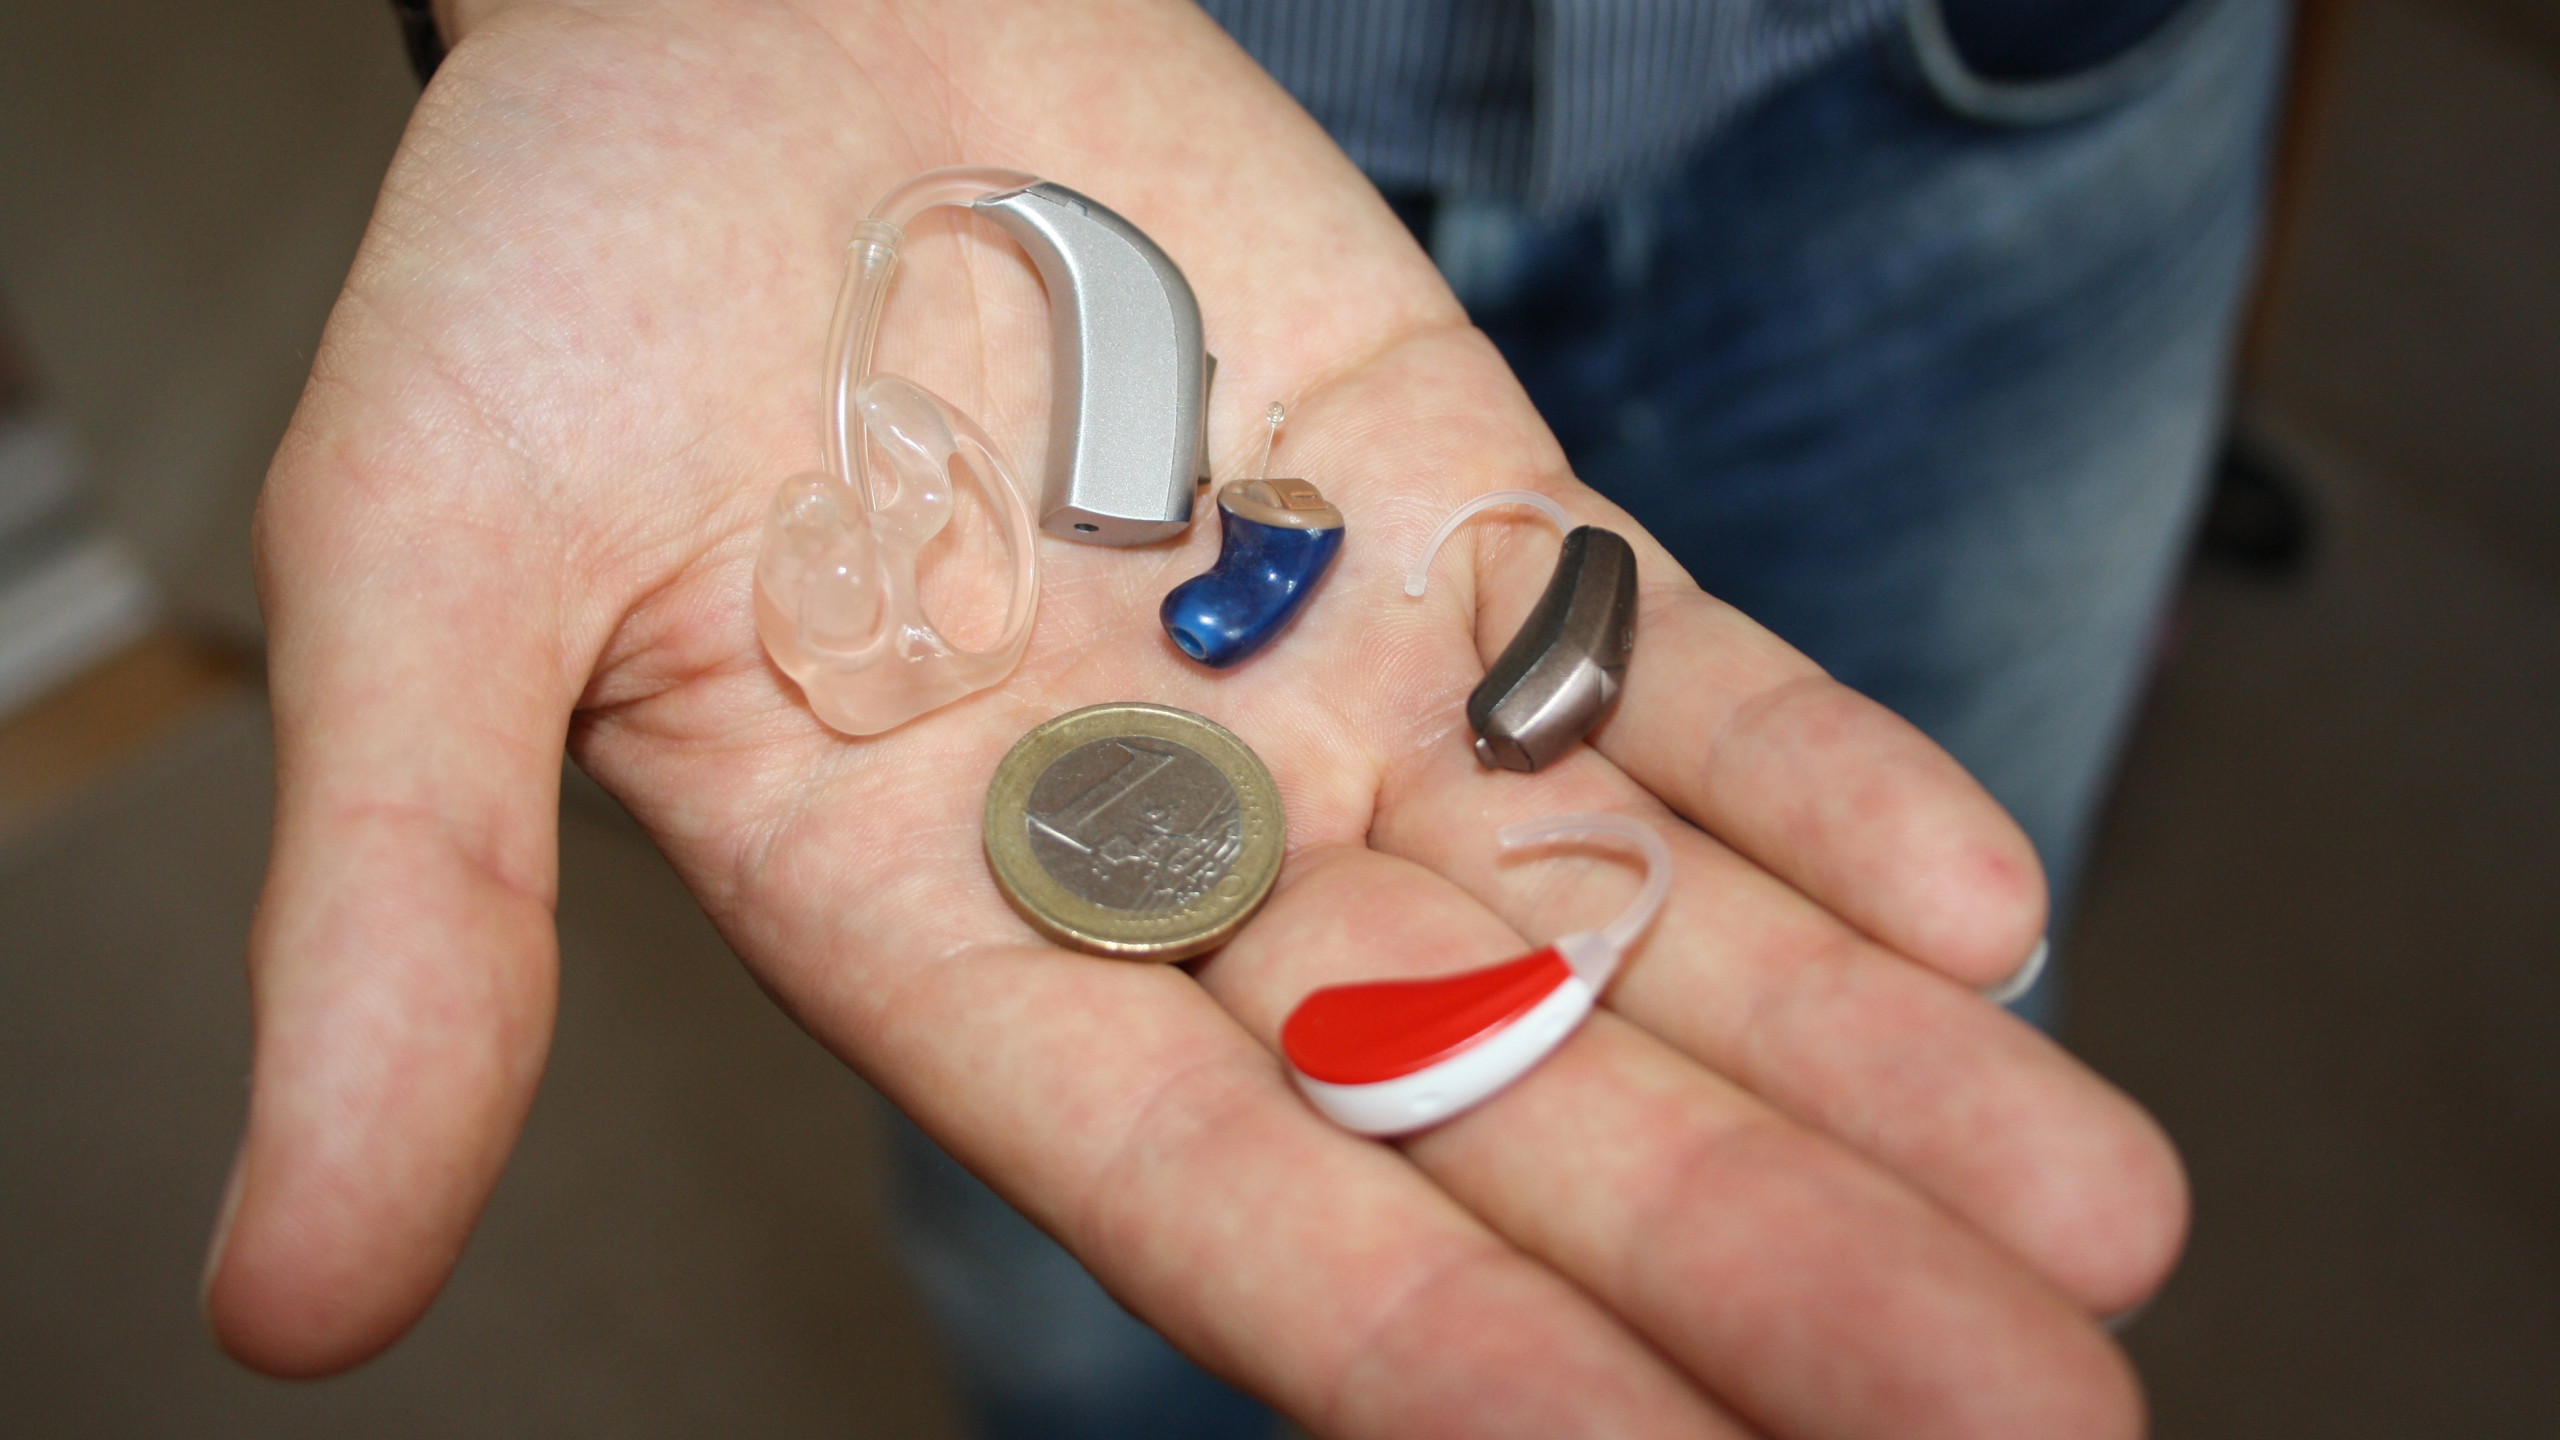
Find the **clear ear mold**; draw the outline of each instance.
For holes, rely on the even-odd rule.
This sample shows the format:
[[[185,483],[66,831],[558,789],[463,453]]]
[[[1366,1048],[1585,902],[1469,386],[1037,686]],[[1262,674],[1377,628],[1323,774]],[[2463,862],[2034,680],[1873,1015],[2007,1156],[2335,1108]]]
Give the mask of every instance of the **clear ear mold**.
[[[769,503],[755,575],[757,628],[765,647],[827,725],[851,735],[873,735],[1005,679],[1025,651],[1037,608],[1036,528],[1087,543],[1131,545],[1179,533],[1187,524],[1204,447],[1204,399],[1214,365],[1206,354],[1196,300],[1176,265],[1134,225],[1078,193],[1015,171],[962,167],[923,173],[895,190],[857,227],[831,328],[825,402],[827,470],[787,478]],[[906,379],[870,373],[875,339],[908,223],[935,206],[965,206],[1008,230],[1030,253],[1050,294],[1053,396],[1049,471],[1037,519],[1017,472],[970,417]],[[917,585],[918,552],[951,522],[959,469],[974,477],[1008,552],[1005,610],[993,641],[975,650],[955,644],[924,611]],[[875,447],[889,459],[886,475],[871,472]]]
[[[1031,518],[1009,467],[974,422],[922,388],[893,375],[865,380],[853,400],[863,430],[889,457],[886,492],[824,472],[807,472],[782,482],[768,508],[755,579],[758,631],[774,661],[799,684],[819,719],[843,733],[870,736],[999,682],[1017,666],[1030,635],[1037,594]],[[1006,611],[994,645],[976,651],[947,640],[922,608],[917,573],[918,554],[954,517],[953,461],[964,456],[988,493],[1012,563]]]

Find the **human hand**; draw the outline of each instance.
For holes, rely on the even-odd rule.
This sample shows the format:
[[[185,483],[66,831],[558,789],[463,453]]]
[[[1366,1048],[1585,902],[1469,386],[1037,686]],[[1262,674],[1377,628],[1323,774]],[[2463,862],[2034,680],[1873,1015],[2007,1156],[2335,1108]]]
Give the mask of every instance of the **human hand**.
[[[1313,126],[1195,10],[1153,0],[1100,6],[644,1],[595,9],[527,1],[460,16],[469,35],[420,107],[269,483],[259,525],[280,757],[276,850],[252,945],[259,1039],[249,1128],[206,1298],[225,1345],[261,1369],[316,1374],[362,1361],[417,1317],[456,1257],[530,1103],[552,1017],[556,775],[562,742],[649,828],[758,978],[803,1022],[1188,1350],[1325,1434],[2121,1435],[2140,1425],[2130,1375],[2089,1316],[2135,1304],[2167,1269],[2184,1217],[2176,1162],[2136,1109],[1969,990],[2016,966],[2042,927],[2042,886],[2024,838],[1940,751],[1696,588],[1626,519],[1575,482],[1528,402],[1371,190]],[[1175,546],[1112,552],[1043,541],[1043,614],[1010,681],[871,741],[827,732],[756,643],[748,577],[771,486],[817,460],[819,351],[842,244],[871,202],[914,171],[961,161],[1025,169],[1095,195],[1148,230],[1188,272],[1222,363],[1212,427],[1226,475],[1259,449],[1262,405],[1290,405],[1278,470],[1313,478],[1350,521],[1345,557],[1290,634],[1241,670],[1213,676],[1181,659],[1155,625],[1157,599],[1209,563],[1214,526]],[[1262,753],[1286,796],[1291,856],[1270,906],[1193,975],[1057,951],[1003,906],[979,855],[979,804],[998,757],[1032,724],[1086,703],[1167,702],[1217,718]],[[1394,1149],[1335,1131],[1291,1093],[1271,1047],[1286,1009],[1318,984],[1470,967],[1608,913],[1633,877],[1606,859],[1495,866],[1492,833],[1505,821],[1593,808],[1646,816],[1669,834],[1679,872],[1669,907],[1590,1024],[1533,1075],[1472,1114]],[[1462,700],[1537,595],[1556,543],[1542,525],[1486,517],[1450,546],[1421,602],[1398,584],[1431,524],[1465,496],[1522,484],[1635,541],[1645,588],[1627,691],[1591,747],[1535,776],[1482,773],[1468,751]],[[921,227],[881,358],[982,416],[1034,475],[1045,317],[1027,265],[1008,243],[948,218]]]

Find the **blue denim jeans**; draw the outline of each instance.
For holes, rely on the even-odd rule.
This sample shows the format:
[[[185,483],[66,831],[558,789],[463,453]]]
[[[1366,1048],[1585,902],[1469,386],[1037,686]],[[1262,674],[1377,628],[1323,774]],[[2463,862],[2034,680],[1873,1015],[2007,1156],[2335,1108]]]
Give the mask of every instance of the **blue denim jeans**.
[[[2093,70],[2026,85],[1970,75],[1919,23],[1778,95],[1705,147],[1678,177],[1596,214],[1546,223],[1497,206],[1439,204],[1426,225],[1433,252],[1476,320],[1499,344],[1584,479],[1633,512],[1703,584],[1933,735],[2018,816],[2053,875],[2060,930],[2093,814],[2140,685],[2220,425],[2229,350],[2251,256],[2285,21],[2278,0],[2195,0],[2157,39]],[[991,1437],[1267,1435],[1272,1419],[1196,1370],[1114,1304],[1056,1246],[908,1131],[908,1227],[921,1271]],[[2021,1003],[2032,1019],[2050,1017],[2054,992],[2042,985]]]
[[[2284,15],[2268,0],[2201,0],[2187,15],[2176,58],[2137,93],[2073,121],[1988,125],[1940,103],[1904,47],[1869,49],[1780,98],[1665,187],[1592,217],[1543,226],[1460,206],[1441,209],[1432,230],[1475,319],[1499,344],[1585,480],[1631,511],[1701,583],[1936,738],[2008,807],[2032,837],[2054,883],[2056,933],[2067,918],[2087,834],[2140,685],[2220,427],[2231,342],[2253,248]],[[2049,1021],[2056,996],[2042,986],[2020,1008]]]

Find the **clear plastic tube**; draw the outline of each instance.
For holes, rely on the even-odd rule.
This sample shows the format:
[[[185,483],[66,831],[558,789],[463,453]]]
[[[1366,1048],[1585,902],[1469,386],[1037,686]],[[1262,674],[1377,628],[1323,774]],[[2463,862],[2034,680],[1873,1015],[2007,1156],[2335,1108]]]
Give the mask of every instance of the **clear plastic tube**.
[[[1430,567],[1440,549],[1462,523],[1487,509],[1508,504],[1527,505],[1547,515],[1562,531],[1571,531],[1573,523],[1558,502],[1541,493],[1523,489],[1505,489],[1486,493],[1463,505],[1443,521],[1424,548],[1405,581],[1405,591],[1409,597],[1422,597],[1426,592]]]
[[[830,324],[822,411],[827,471],[795,475],[776,487],[755,572],[758,632],[776,663],[799,684],[822,721],[851,735],[874,735],[1001,680],[1020,662],[1038,602],[1036,555],[1029,500],[994,442],[968,416],[910,381],[872,372],[873,349],[908,221],[927,207],[974,204],[1039,182],[1016,171],[958,167],[920,175],[891,193],[856,229]],[[948,641],[921,607],[918,553],[954,516],[953,481],[958,461],[972,469],[1009,553],[1012,586],[1002,627],[990,648],[969,652]],[[869,458],[875,442],[890,461],[886,483],[875,485]]]
[[[1636,845],[1646,864],[1646,878],[1637,893],[1614,920],[1596,929],[1574,932],[1555,941],[1553,946],[1596,993],[1604,989],[1625,955],[1657,917],[1667,896],[1672,868],[1669,847],[1655,827],[1630,817],[1602,813],[1566,813],[1508,826],[1497,833],[1497,842],[1506,853],[1545,841],[1580,836],[1610,836]]]
[[[883,198],[856,228],[847,252],[847,269],[831,320],[827,351],[830,361],[823,404],[827,423],[827,453],[833,473],[853,487],[867,508],[875,499],[868,483],[866,447],[857,443],[856,394],[870,375],[878,329],[899,262],[905,227],[925,210],[945,205],[966,206],[1039,183],[1036,176],[993,167],[949,167],[916,175]]]

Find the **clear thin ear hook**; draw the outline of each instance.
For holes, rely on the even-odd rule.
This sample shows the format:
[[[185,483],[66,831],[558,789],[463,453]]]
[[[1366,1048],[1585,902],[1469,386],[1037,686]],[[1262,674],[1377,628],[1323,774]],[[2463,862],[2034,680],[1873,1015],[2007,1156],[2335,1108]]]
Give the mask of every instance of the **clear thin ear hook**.
[[[921,174],[890,194],[856,229],[830,329],[825,415],[828,471],[794,475],[778,486],[768,509],[755,577],[758,634],[775,661],[802,689],[819,719],[846,734],[875,735],[1005,678],[1024,654],[1036,610],[1037,574],[1032,515],[1016,473],[991,438],[966,414],[904,378],[871,373],[873,349],[907,223],[928,207],[968,204],[1037,183],[1034,177],[999,169],[955,168]],[[916,567],[919,552],[954,516],[954,470],[964,465],[975,477],[1008,552],[1010,584],[1003,622],[987,649],[966,650],[946,638],[922,606]],[[875,484],[870,456],[874,445],[889,459],[891,485]]]
[[[1570,752],[1607,712],[1621,689],[1633,648],[1636,599],[1636,556],[1623,536],[1593,525],[1575,526],[1555,501],[1533,490],[1492,491],[1457,508],[1434,533],[1404,584],[1409,597],[1424,595],[1432,561],[1459,526],[1491,506],[1526,504],[1551,518],[1565,536],[1547,586],[1520,629],[1470,695],[1466,710],[1478,759],[1485,767],[1532,772]]]
[[[1539,510],[1555,523],[1561,532],[1574,528],[1571,519],[1557,502],[1542,493],[1523,489],[1505,489],[1488,492],[1461,506],[1442,522],[1424,548],[1405,580],[1405,593],[1411,597],[1422,597],[1426,592],[1430,567],[1443,545],[1464,522],[1490,508],[1505,505],[1525,505]]]
[[[1671,878],[1671,857],[1667,843],[1654,827],[1628,817],[1604,813],[1567,813],[1505,827],[1496,838],[1506,853],[1565,838],[1602,836],[1628,841],[1639,850],[1648,872],[1642,886],[1617,917],[1604,926],[1559,937],[1553,944],[1594,991],[1604,990],[1625,955],[1657,917],[1666,898]]]

